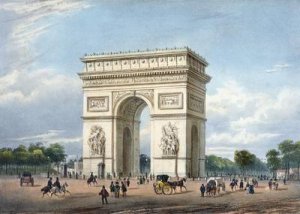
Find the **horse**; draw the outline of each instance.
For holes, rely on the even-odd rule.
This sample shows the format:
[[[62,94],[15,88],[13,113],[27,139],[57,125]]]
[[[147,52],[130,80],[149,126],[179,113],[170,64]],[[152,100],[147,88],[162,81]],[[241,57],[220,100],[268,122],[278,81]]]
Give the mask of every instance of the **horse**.
[[[175,192],[176,190],[177,189],[175,188],[180,187],[180,192],[182,192],[182,188],[186,189],[184,190],[187,191],[187,189],[185,185],[183,184],[187,181],[185,180],[187,179],[183,178],[182,179],[178,181],[168,182],[174,190]]]
[[[51,198],[53,194],[57,196],[56,192],[57,193],[64,193],[64,197],[66,193],[69,193],[71,195],[70,191],[67,190],[68,185],[69,186],[67,182],[66,182],[60,187],[62,188],[56,187],[58,186],[53,186],[50,191],[51,193]]]
[[[43,187],[41,190],[43,193],[42,197],[44,197],[44,195],[50,193],[51,187],[47,186]],[[48,196],[49,196],[49,195],[48,194]]]
[[[218,194],[220,190],[220,189],[221,188],[217,187],[216,181],[212,180],[210,180],[206,185],[206,195],[209,196],[215,196],[217,192]]]
[[[87,183],[90,187],[91,183],[93,183],[93,185],[94,185],[98,184],[97,180],[97,176],[92,176],[88,178]]]

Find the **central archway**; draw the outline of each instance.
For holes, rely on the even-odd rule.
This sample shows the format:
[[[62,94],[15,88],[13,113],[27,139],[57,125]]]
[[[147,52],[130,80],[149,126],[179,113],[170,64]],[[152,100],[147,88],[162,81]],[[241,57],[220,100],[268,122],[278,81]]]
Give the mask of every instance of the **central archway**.
[[[116,144],[116,170],[119,175],[124,176],[135,176],[140,174],[140,132],[141,114],[144,109],[149,105],[146,103],[145,98],[134,96],[130,96],[120,101],[120,105],[117,105],[116,110],[116,129],[117,133]]]

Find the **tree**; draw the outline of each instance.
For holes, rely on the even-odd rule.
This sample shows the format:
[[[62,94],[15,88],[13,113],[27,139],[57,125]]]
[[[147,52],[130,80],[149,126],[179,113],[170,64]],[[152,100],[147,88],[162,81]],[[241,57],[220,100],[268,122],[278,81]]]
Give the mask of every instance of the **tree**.
[[[35,149],[30,153],[29,162],[30,163],[34,165],[35,167],[35,172],[36,174],[36,170],[37,166],[43,164],[47,162],[47,159],[44,154],[42,150],[43,149]]]
[[[273,149],[269,150],[266,154],[267,162],[267,164],[269,168],[273,173],[273,177],[276,178],[277,178],[277,174],[276,172],[279,167],[280,167],[281,161],[280,156],[279,158],[280,152],[275,149]]]
[[[299,141],[294,144],[295,146],[294,151],[292,155],[293,156],[292,158],[295,163],[296,163],[297,167],[297,178],[299,181],[299,175],[300,177],[299,173],[300,163],[300,141]]]
[[[39,142],[38,142],[34,144],[30,144],[28,148],[29,153],[30,152],[33,152],[34,150],[39,149],[43,152],[44,155],[45,151],[45,146],[44,148],[43,143]]]
[[[287,139],[287,140],[282,141],[278,146],[279,150],[283,156],[282,159],[285,165],[285,178],[286,176],[289,180],[290,175],[289,177],[290,164],[295,147],[292,140]]]
[[[57,174],[59,171],[59,164],[63,161],[65,160],[66,155],[64,149],[64,147],[57,143],[53,144],[51,144],[45,151],[45,155],[50,158],[50,161],[56,164],[57,168]]]
[[[252,154],[246,150],[239,150],[241,151],[236,150],[234,154],[234,159],[237,165],[239,165],[240,168],[243,174],[245,173],[245,168],[250,165],[255,161],[255,155]]]
[[[5,163],[5,173],[7,174],[8,171],[7,170],[9,164],[13,162],[13,153],[11,148],[2,148],[0,151],[0,161],[1,163]]]
[[[29,154],[26,147],[24,145],[20,145],[15,149],[13,150],[13,154],[15,162],[17,166],[17,173],[19,173],[18,170],[18,166],[22,165],[23,164],[27,163],[27,162],[29,155]]]
[[[219,157],[214,155],[210,155],[206,156],[206,166],[207,171],[210,171],[214,173],[215,174],[226,172],[227,173],[235,173],[237,168],[236,164],[232,161],[226,158]]]

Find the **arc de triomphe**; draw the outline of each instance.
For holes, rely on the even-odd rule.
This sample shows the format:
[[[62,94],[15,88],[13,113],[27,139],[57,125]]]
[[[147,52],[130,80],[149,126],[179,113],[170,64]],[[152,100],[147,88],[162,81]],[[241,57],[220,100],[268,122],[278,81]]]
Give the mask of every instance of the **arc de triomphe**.
[[[139,174],[140,136],[140,116],[143,109],[148,106],[150,111],[151,149],[151,173],[158,174],[168,174],[175,177],[177,171],[179,176],[192,176],[196,177],[205,175],[205,126],[206,118],[205,109],[206,83],[210,82],[210,78],[205,72],[205,68],[208,64],[206,60],[188,48],[168,49],[162,50],[104,54],[95,54],[85,55],[81,60],[84,64],[83,72],[79,74],[83,82],[83,173],[88,176],[91,172],[102,177],[108,175],[134,176]]]

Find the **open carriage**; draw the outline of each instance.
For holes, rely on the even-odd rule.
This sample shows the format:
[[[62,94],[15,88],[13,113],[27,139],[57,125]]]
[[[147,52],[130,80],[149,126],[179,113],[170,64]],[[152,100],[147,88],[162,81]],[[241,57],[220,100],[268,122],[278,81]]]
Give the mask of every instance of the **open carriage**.
[[[156,180],[153,184],[154,192],[157,194],[163,194],[168,195],[172,194],[173,190],[173,189],[169,182],[168,181],[168,180],[170,176],[166,175],[157,175],[156,178]]]
[[[178,187],[180,188],[180,192],[185,191],[187,191],[186,187],[184,183],[186,182],[186,179],[184,178],[181,179],[176,181],[169,181],[170,176],[166,175],[157,175],[156,178],[156,182],[153,183],[153,187],[156,194],[162,194],[169,195],[173,193],[176,193],[176,188]]]

